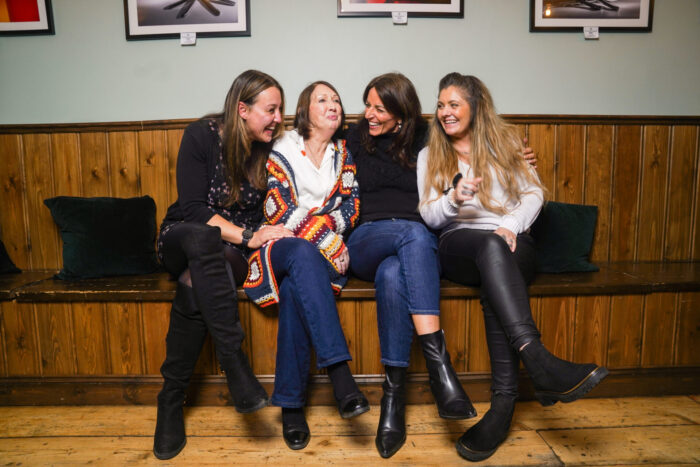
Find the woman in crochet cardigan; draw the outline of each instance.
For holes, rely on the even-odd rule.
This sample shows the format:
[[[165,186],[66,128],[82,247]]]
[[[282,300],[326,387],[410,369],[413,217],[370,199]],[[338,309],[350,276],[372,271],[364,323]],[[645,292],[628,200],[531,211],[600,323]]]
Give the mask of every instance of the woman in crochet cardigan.
[[[338,138],[344,122],[344,115],[337,91],[327,82],[318,81],[308,86],[299,97],[293,130],[285,133],[275,144],[267,163],[268,191],[264,204],[264,215],[268,224],[283,226],[294,234],[295,238],[285,238],[266,244],[249,258],[249,274],[244,286],[248,295],[261,307],[279,302],[279,321],[275,381],[271,402],[282,407],[283,436],[290,449],[302,449],[309,443],[310,433],[303,410],[311,360],[311,348],[316,352],[318,368],[326,368],[332,383],[340,415],[346,419],[368,411],[369,404],[352,377],[347,361],[351,359],[338,315],[334,295],[345,284],[349,258],[342,234],[355,224],[359,211],[358,188],[355,179],[355,167],[342,139]]]

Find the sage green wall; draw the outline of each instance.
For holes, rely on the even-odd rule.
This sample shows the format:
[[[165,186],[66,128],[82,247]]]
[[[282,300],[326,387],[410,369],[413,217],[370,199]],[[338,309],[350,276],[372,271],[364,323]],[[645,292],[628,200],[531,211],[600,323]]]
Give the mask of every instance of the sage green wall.
[[[599,41],[585,41],[580,33],[530,33],[527,0],[465,0],[465,19],[410,18],[407,26],[393,26],[389,18],[336,18],[336,0],[250,0],[252,37],[200,38],[195,47],[181,47],[178,40],[125,41],[122,0],[53,0],[56,36],[0,37],[0,124],[121,121],[196,117],[219,108],[234,76],[248,68],[259,68],[278,78],[287,91],[287,113],[291,113],[299,91],[311,80],[326,79],[338,86],[349,114],[362,111],[361,92],[371,76],[398,69],[414,81],[426,113],[433,110],[438,79],[449,71],[467,72],[481,77],[493,91],[499,111],[512,114],[700,115],[700,0],[656,0],[652,33],[602,33]]]

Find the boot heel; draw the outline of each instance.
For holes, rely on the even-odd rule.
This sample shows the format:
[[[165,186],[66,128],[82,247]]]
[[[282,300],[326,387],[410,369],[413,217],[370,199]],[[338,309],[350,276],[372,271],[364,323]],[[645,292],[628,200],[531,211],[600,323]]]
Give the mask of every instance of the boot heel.
[[[541,405],[546,407],[549,406],[554,405],[557,401],[558,403],[558,399],[551,396],[539,392],[535,392],[535,397]]]

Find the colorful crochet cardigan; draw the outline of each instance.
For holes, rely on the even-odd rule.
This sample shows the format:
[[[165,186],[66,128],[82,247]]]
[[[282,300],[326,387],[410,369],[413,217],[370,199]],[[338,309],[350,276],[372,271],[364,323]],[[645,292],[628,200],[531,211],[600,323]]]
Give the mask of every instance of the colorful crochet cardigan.
[[[354,227],[359,216],[359,189],[355,178],[356,168],[343,139],[335,143],[335,171],[338,175],[334,186],[321,207],[307,210],[298,206],[297,189],[293,169],[283,154],[273,150],[267,162],[268,182],[268,191],[264,204],[264,214],[267,224],[282,224],[300,238],[304,238],[314,244],[326,258],[330,281],[334,291],[338,293],[347,281],[347,277],[339,273],[333,261],[344,249],[342,234]],[[258,305],[263,307],[279,302],[279,292],[270,261],[270,251],[275,242],[271,243],[256,251],[249,258],[249,272],[243,286],[248,296]]]

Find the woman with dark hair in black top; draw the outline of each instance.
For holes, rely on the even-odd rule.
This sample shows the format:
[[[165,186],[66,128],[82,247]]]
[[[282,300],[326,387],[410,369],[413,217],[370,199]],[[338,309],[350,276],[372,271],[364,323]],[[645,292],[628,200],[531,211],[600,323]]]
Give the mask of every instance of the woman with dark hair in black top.
[[[244,333],[238,316],[236,286],[245,280],[248,268],[247,257],[249,252],[272,240],[293,235],[281,226],[267,226],[257,229],[262,219],[262,205],[266,191],[265,164],[273,142],[282,132],[283,90],[275,79],[260,71],[250,70],[238,75],[228,92],[223,111],[192,123],[185,130],[178,155],[177,174],[178,200],[170,206],[161,227],[158,243],[159,256],[167,271],[179,281],[172,307],[166,343],[166,358],[161,367],[164,383],[158,398],[158,409],[153,451],[158,459],[168,459],[177,455],[186,445],[183,410],[186,390],[208,331],[212,336],[218,361],[225,374],[235,408],[242,413],[252,412],[268,405],[268,395],[256,378],[241,347]]]
[[[426,228],[417,210],[419,201],[415,166],[418,152],[424,145],[427,127],[414,86],[404,75],[389,73],[374,78],[364,90],[365,114],[359,124],[350,126],[346,134],[348,147],[355,160],[360,191],[360,224],[351,234],[347,243],[350,255],[350,269],[355,276],[375,282],[381,357],[386,372],[379,425],[375,443],[380,455],[386,458],[398,451],[406,440],[404,389],[414,328],[419,336],[429,375],[431,388],[441,417],[451,419],[472,418],[476,413],[452,366],[439,320],[439,271],[436,236]]]

